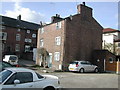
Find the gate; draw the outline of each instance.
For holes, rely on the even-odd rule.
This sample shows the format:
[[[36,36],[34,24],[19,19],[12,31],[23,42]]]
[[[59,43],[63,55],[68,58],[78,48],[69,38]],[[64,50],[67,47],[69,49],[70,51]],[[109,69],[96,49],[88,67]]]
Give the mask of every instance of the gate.
[[[116,72],[116,73],[120,73],[120,64],[119,60],[117,61],[112,61],[114,62],[106,61],[105,64],[105,71]]]

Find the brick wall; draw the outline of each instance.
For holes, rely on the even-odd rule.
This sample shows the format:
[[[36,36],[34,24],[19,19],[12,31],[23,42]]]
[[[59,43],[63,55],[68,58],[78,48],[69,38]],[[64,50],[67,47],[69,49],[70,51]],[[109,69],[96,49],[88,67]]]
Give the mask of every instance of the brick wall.
[[[64,63],[67,68],[68,66],[68,65],[71,61],[78,60],[88,60],[92,62],[92,51],[96,49],[101,49],[102,39],[102,29],[103,29],[92,17],[86,18],[85,18],[79,14],[76,15],[72,17],[74,18],[71,20],[67,19],[66,22],[66,29],[65,34],[66,32],[65,41],[65,52]]]

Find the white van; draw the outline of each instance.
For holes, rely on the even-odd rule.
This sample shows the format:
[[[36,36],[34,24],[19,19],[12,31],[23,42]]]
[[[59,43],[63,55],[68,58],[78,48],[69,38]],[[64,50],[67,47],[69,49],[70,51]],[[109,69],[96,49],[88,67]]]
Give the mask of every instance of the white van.
[[[3,61],[8,62],[13,65],[18,65],[18,57],[15,55],[5,55],[4,59],[3,60]]]

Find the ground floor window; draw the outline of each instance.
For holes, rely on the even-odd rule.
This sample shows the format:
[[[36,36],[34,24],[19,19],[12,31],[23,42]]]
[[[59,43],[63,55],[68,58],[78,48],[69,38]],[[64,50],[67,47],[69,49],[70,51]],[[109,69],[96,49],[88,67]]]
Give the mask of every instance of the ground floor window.
[[[15,51],[18,51],[16,52],[20,51],[20,45],[18,44],[16,44]]]
[[[59,61],[60,59],[60,52],[55,52],[54,55],[54,59],[55,61]]]
[[[25,45],[25,52],[29,52],[30,50],[30,46],[29,45]]]

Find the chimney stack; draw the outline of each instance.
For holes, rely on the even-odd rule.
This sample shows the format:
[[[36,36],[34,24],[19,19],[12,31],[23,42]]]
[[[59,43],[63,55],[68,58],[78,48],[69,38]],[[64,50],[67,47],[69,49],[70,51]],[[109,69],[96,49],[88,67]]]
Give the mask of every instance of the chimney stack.
[[[80,15],[87,17],[92,17],[92,8],[89,7],[85,5],[85,2],[82,3],[84,4],[81,4],[77,5],[77,10],[78,14],[82,14]]]
[[[21,20],[21,15],[19,15],[18,17],[17,15],[17,20]]]
[[[62,19],[59,14],[56,14],[56,16],[52,16],[51,19],[51,21],[52,23],[57,21],[62,20]]]

